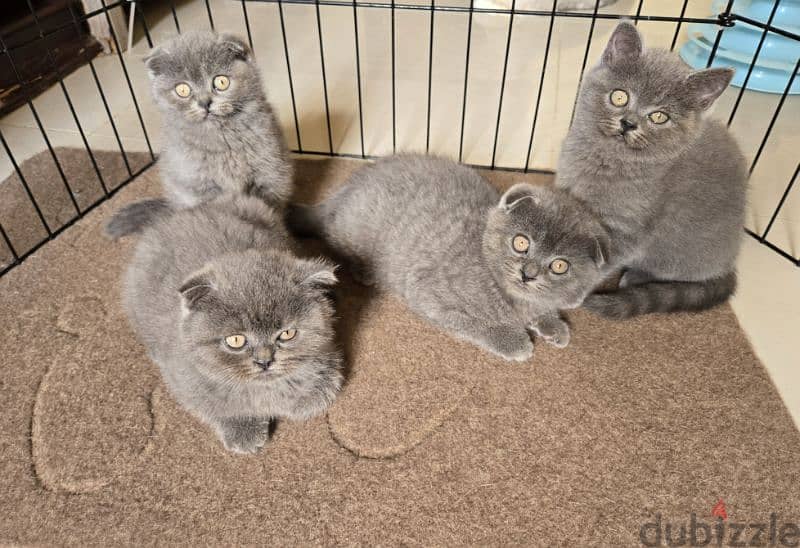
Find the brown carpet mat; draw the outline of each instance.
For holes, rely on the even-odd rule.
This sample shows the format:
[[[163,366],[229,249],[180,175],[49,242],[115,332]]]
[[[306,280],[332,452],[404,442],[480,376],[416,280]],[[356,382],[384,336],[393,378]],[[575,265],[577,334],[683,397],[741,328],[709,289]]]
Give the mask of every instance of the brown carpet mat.
[[[369,294],[345,278],[338,292],[341,339],[349,360],[348,383],[328,416],[303,424],[281,423],[264,453],[251,457],[226,454],[212,433],[175,405],[128,327],[118,303],[119,277],[135,241],[108,243],[101,234],[105,218],[124,203],[160,191],[153,168],[0,280],[0,336],[3,348],[0,405],[0,543],[93,545],[179,543],[306,545],[310,544],[541,545],[637,545],[641,527],[661,516],[662,543],[668,522],[675,541],[683,524],[688,536],[691,512],[702,522],[712,523],[711,508],[723,498],[729,523],[768,523],[773,512],[778,526],[800,522],[800,435],[727,305],[704,314],[655,316],[615,324],[580,312],[571,314],[575,337],[566,350],[538,343],[533,360],[522,364],[501,362],[424,324],[393,298]],[[346,160],[299,160],[300,199],[316,200],[340,183],[360,163]],[[522,179],[544,183],[543,176],[487,173],[500,187]],[[655,541],[655,525],[646,538]]]

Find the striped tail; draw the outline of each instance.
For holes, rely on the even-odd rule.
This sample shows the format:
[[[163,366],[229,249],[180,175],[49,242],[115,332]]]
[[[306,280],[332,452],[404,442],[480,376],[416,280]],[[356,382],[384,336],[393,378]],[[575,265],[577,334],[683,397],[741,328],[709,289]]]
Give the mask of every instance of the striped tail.
[[[157,199],[148,199],[134,202],[123,207],[115,213],[106,225],[105,230],[108,236],[115,240],[121,237],[140,232],[145,228],[159,219],[167,216],[172,213],[172,208],[166,200],[159,198]]]
[[[582,306],[599,315],[615,319],[622,319],[644,314],[657,312],[699,311],[711,308],[726,301],[736,290],[736,273],[732,272],[721,277],[698,282],[654,282],[626,287],[612,293],[599,293],[588,296]]]

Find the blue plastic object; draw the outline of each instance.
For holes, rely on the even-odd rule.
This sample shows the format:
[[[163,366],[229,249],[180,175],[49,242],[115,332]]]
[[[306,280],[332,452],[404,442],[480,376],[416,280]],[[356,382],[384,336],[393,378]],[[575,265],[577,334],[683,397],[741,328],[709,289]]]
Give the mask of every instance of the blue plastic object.
[[[800,41],[771,32],[767,35],[747,85],[746,89],[774,93],[783,93],[800,56]],[[738,20],[734,27],[725,29],[712,64],[713,67],[728,66],[737,69],[731,84],[738,87],[742,86],[764,30]],[[719,27],[705,24],[692,24],[688,26],[689,41],[681,48],[680,55],[691,67],[699,69],[706,67]],[[772,22],[772,26],[800,35],[800,0],[781,0]],[[735,0],[731,11],[766,24],[776,0]],[[795,76],[789,94],[800,94],[800,77]],[[718,14],[723,11],[727,2],[723,0],[715,0],[712,7]]]

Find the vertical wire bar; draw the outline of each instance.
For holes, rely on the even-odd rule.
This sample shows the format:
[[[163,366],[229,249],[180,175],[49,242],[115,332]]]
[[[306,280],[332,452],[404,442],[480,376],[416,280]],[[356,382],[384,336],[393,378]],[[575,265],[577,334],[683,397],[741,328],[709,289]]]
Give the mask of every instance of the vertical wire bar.
[[[316,0],[315,6],[316,10],[316,18],[319,42],[319,46],[324,97],[329,150],[330,154],[333,154],[332,134],[327,83],[323,42],[323,38],[321,25],[320,8],[319,0]]]
[[[759,239],[762,243],[765,240],[781,210],[785,201],[789,194],[800,172],[800,165],[799,163],[791,179],[769,221],[768,225],[762,234]]]
[[[142,9],[135,10],[135,12],[138,16],[141,22],[147,43],[149,48],[153,49],[153,43],[152,39],[147,22]]]
[[[634,23],[635,26],[638,26],[639,18],[640,17],[644,1],[645,0],[639,0],[638,6],[635,14]]]
[[[179,22],[174,1],[175,0],[171,0],[170,3],[170,7],[173,19],[175,24],[176,30],[179,35],[181,34],[181,31]]]
[[[0,224],[0,235],[4,241],[9,250],[11,251],[13,258],[12,264],[16,264],[19,260],[19,256],[17,252],[13,246],[6,232],[1,223]],[[7,264],[6,268],[9,266]]]
[[[211,30],[215,30],[215,27],[213,18],[210,5],[209,0],[205,0],[205,4]]]
[[[751,175],[763,151],[776,121],[780,113],[784,103],[792,87],[797,71],[800,70],[800,59],[799,57],[790,78],[777,106],[755,156],[749,170]]]
[[[499,99],[494,139],[491,163],[490,169],[494,169],[495,165],[497,146],[499,135],[499,129],[501,120],[504,90],[506,81],[508,61],[512,36],[514,17],[515,4],[516,0],[512,0],[511,9],[507,34],[507,39],[504,60]]]
[[[109,28],[123,72],[142,130],[151,159],[155,161],[155,158],[138,103],[121,50],[118,39],[109,15],[106,0],[100,0],[102,5]]]
[[[246,0],[241,0],[243,14],[248,40],[249,45],[252,51],[254,49],[250,26],[249,21],[248,14],[246,6]]]
[[[463,147],[465,124],[465,119],[467,100],[469,68],[472,29],[474,4],[474,0],[470,0],[468,22],[468,28],[466,50],[465,70],[464,81],[464,88],[462,105],[461,128],[460,133],[459,152],[458,159],[461,163],[463,156]]]
[[[0,132],[0,143],[3,147],[12,164],[13,167],[28,197],[49,237],[52,237],[53,232],[45,218],[30,188],[28,183],[19,166],[1,130]]]
[[[723,32],[726,27],[720,23],[721,27],[718,31],[707,62],[706,68],[710,68],[712,64],[722,37]],[[718,16],[720,21],[729,19],[732,7],[734,0],[729,0],[723,13]]]
[[[80,210],[75,197],[53,147],[42,124],[37,111],[31,100],[26,100],[27,103],[36,123],[42,137],[53,160],[62,181],[77,214],[80,215]],[[4,50],[8,58],[11,69],[20,85],[25,84],[17,69],[11,53],[1,35],[0,37],[0,49]]]
[[[557,0],[553,0],[546,44],[543,61],[543,65],[540,77],[539,87],[536,100],[529,143],[524,170],[524,172],[528,173],[530,159],[540,105],[546,73],[548,58],[553,29],[557,4]]]
[[[747,87],[750,78],[761,51],[763,45],[769,32],[768,28],[765,28],[762,33],[760,39],[744,80],[741,86],[728,121],[726,125],[730,126],[734,118]],[[780,4],[780,0],[775,0],[775,1],[766,24],[767,27],[771,26],[775,14]]]
[[[591,45],[600,2],[600,0],[596,0],[587,39],[587,43],[583,60],[576,93],[570,120],[570,128],[575,117],[575,111],[585,70]]]
[[[429,41],[429,53],[427,103],[426,132],[426,154],[429,150],[430,146],[431,105],[432,91],[432,68],[433,56],[434,32],[435,0],[431,0],[430,20]]]
[[[291,71],[291,65],[289,56],[283,9],[283,4],[282,0],[278,0],[279,16],[285,56],[289,82],[290,94],[295,125],[297,142],[298,144],[298,151],[302,153],[303,151],[300,134],[298,117]]]
[[[352,1],[354,24],[355,38],[356,70],[358,94],[359,120],[361,149],[361,157],[366,158],[365,154],[364,141],[363,117],[362,104],[362,90],[360,64],[359,43],[359,39],[357,15],[357,9],[356,0]]]
[[[675,32],[670,47],[670,51],[674,51],[680,32],[683,20],[688,4],[688,0],[684,0],[680,13],[678,22],[677,23]]]
[[[113,132],[124,162],[127,172],[130,177],[133,173],[116,126],[114,122],[113,117],[95,67],[91,59],[88,64],[105,110],[112,127]],[[71,5],[72,4],[68,4],[68,8],[70,12],[77,35],[81,36],[81,29],[76,15]]]
[[[396,153],[396,140],[397,136],[396,123],[396,55],[395,48],[395,0],[391,0],[391,59],[392,81],[392,148],[393,154]]]
[[[31,0],[26,0],[32,15],[48,61],[55,73],[73,119],[76,125],[81,138],[104,194],[108,196],[108,189],[98,166],[94,155],[91,149],[70,96],[64,82],[60,68],[57,64],[48,45],[39,19]]]

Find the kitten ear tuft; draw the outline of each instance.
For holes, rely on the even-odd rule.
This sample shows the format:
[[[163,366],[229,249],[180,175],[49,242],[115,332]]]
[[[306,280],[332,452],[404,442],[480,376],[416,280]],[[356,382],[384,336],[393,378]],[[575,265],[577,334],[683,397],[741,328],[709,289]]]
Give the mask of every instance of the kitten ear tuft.
[[[622,64],[632,63],[638,60],[642,52],[643,48],[642,38],[635,26],[629,21],[622,21],[617,26],[611,36],[602,57],[602,62],[606,65],[612,67],[618,66]]]
[[[224,33],[219,36],[219,39],[222,45],[229,49],[236,57],[246,61],[250,59],[252,52],[248,44],[245,40],[238,36],[231,34]]]
[[[317,288],[327,288],[339,282],[334,272],[338,266],[322,259],[315,259],[313,260],[303,260],[301,268],[302,278],[300,284],[306,286]]]
[[[189,276],[183,283],[179,289],[185,307],[190,310],[196,310],[202,301],[211,293],[216,290],[216,276],[211,268],[206,267]]]
[[[501,197],[498,207],[504,211],[509,212],[519,205],[524,200],[528,199],[532,200],[534,204],[538,204],[539,200],[538,195],[540,190],[536,187],[527,183],[517,183],[507,190]]]
[[[704,110],[709,108],[729,85],[735,72],[733,68],[712,68],[690,73],[686,80],[686,87],[688,96],[691,102],[699,109]]]

